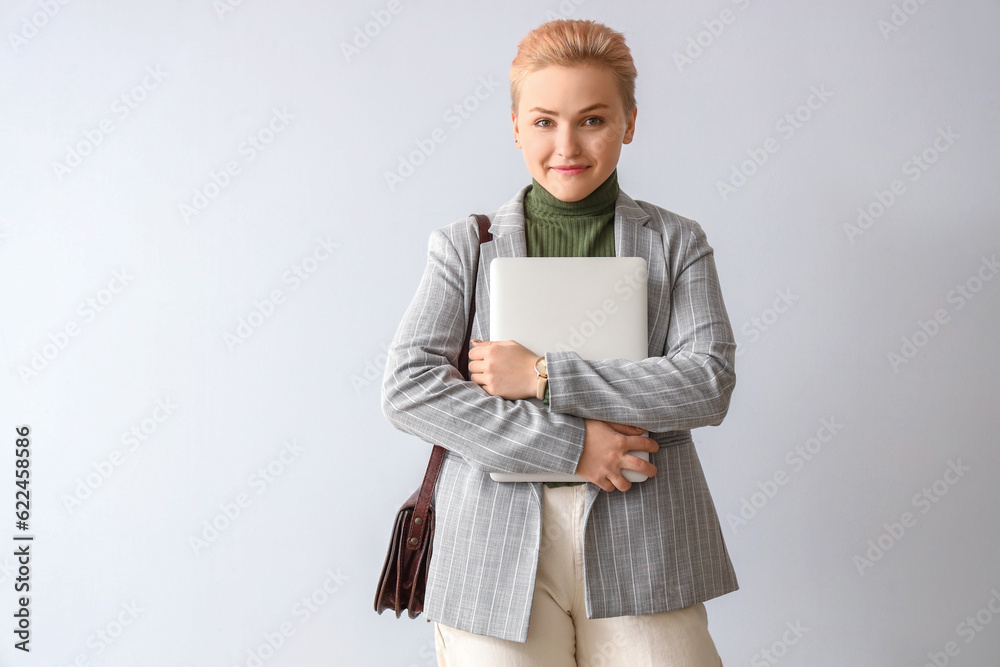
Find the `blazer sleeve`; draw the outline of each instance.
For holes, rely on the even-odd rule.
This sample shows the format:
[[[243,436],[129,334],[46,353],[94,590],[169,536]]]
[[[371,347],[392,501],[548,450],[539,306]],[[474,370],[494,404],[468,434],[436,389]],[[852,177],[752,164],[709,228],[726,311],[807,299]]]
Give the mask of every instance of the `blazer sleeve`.
[[[464,264],[451,235],[463,233],[465,228],[454,226],[433,231],[428,242],[427,264],[415,295],[406,311],[388,350],[381,397],[382,412],[396,428],[461,455],[472,467],[487,472],[535,473],[540,472],[575,473],[583,448],[585,428],[582,417],[552,412],[527,401],[509,401],[489,394],[474,382],[465,380],[456,367],[467,325],[466,296],[477,276],[471,275],[471,260]],[[473,251],[478,253],[478,237]]]
[[[727,412],[735,380],[735,341],[722,296],[712,250],[701,227],[693,222],[686,230],[687,241],[679,257],[669,294],[669,322],[663,355],[636,362],[624,359],[584,360],[574,351],[547,352],[546,359],[549,377],[549,406],[552,411],[637,426],[652,432],[666,432],[720,424]]]

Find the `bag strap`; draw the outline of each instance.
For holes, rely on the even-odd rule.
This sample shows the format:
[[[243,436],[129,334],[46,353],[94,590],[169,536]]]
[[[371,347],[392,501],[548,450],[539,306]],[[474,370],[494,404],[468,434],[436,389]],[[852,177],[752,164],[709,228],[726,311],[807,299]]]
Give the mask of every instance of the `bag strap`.
[[[434,445],[417,499],[406,543],[407,547],[414,550],[421,548],[423,539],[429,532],[423,530],[428,516],[434,489],[446,450],[439,445]],[[478,281],[478,260],[479,254],[478,249],[475,255],[476,269],[473,274],[473,283],[467,327],[461,352],[458,360],[460,372],[464,379],[469,380],[468,355],[476,304],[476,285]],[[486,215],[475,214],[478,224],[480,245],[491,240],[493,235],[489,232],[490,220]]]

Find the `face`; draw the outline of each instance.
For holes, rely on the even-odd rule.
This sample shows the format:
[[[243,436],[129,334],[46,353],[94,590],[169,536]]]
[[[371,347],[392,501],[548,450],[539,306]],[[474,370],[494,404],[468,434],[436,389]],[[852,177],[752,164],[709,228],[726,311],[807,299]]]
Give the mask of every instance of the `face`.
[[[512,113],[514,135],[523,153],[527,167],[533,178],[552,195],[563,201],[579,201],[590,194],[609,177],[616,168],[622,145],[631,142],[634,131],[636,110],[627,116],[611,71],[586,64],[568,67],[552,66],[535,71],[527,76],[522,85],[517,111]]]

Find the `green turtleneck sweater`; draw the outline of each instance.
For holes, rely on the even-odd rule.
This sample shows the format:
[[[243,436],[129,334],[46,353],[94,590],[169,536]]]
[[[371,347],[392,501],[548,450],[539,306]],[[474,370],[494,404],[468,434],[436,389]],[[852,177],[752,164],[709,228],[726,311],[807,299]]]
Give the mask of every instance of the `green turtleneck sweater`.
[[[586,198],[573,202],[561,201],[548,192],[534,179],[524,198],[524,205],[527,251],[528,257],[615,257],[614,226],[615,205],[620,192],[615,171]]]
[[[619,191],[616,170],[590,194],[581,200],[573,202],[561,201],[548,192],[534,179],[524,198],[524,209],[527,253],[528,257],[615,257],[614,213]],[[545,484],[550,487],[579,485],[583,482],[553,482]],[[548,404],[548,387],[546,387],[544,403]]]

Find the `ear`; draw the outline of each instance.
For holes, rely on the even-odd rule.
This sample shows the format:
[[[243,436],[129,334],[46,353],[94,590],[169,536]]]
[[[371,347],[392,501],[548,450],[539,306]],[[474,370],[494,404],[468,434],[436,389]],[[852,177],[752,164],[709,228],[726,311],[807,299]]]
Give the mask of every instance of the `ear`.
[[[514,111],[511,111],[511,117],[515,142],[519,137],[518,120],[517,116]]]
[[[637,113],[637,108],[634,108],[629,119],[628,119],[625,133],[623,139],[623,144],[628,144],[632,141],[635,129],[635,124]]]

